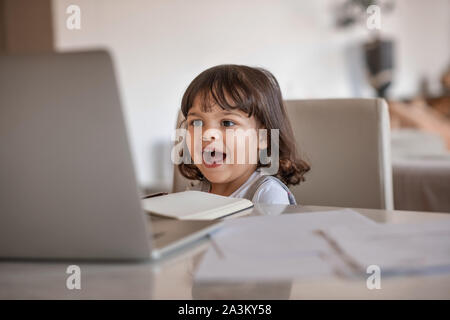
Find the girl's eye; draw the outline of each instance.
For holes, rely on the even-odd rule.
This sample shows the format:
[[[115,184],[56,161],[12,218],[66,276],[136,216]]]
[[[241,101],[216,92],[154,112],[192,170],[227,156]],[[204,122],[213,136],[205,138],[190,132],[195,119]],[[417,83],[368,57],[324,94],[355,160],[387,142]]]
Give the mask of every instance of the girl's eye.
[[[226,120],[222,121],[223,126],[228,127],[234,126],[235,124],[233,121],[229,120]]]
[[[197,120],[192,120],[190,123],[191,125],[195,127],[200,126],[204,125],[203,124],[202,120],[196,119]]]

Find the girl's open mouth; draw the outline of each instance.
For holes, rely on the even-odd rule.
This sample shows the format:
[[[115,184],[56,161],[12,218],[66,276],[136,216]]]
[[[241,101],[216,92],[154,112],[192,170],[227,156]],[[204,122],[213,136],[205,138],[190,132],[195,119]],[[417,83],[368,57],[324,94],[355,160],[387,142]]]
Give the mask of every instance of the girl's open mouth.
[[[226,157],[226,153],[214,150],[207,150],[209,151],[204,150],[203,153],[203,164],[208,168],[214,168],[219,166],[223,164]]]

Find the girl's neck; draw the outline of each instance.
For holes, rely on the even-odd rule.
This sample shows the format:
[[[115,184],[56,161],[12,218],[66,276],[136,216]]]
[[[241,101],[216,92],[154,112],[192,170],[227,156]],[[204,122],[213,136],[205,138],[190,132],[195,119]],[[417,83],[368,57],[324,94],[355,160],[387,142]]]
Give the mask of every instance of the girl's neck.
[[[224,183],[211,183],[211,187],[210,192],[215,194],[225,196],[229,196],[247,181],[250,176],[254,173],[256,169],[255,167],[255,170],[250,170],[245,174],[230,182]]]

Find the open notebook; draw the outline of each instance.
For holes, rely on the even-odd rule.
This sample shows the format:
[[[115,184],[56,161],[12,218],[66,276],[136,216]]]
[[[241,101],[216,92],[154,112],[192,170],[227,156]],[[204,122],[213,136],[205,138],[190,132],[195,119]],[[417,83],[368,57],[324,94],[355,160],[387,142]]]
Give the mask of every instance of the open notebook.
[[[185,191],[141,200],[143,209],[151,214],[170,218],[188,220],[210,220],[220,218],[240,211],[252,207],[253,203],[247,199],[237,198],[232,198],[199,191]]]

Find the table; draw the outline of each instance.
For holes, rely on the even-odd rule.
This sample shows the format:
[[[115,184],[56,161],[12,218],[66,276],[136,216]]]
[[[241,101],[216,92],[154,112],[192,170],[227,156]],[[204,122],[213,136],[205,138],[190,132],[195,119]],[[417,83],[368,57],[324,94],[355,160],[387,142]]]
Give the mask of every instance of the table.
[[[397,159],[392,163],[393,178],[394,208],[402,210],[419,210],[441,212],[450,212],[450,154],[444,154],[446,155],[412,156],[402,159]]]
[[[408,210],[442,212],[450,212],[450,163],[450,152],[446,147],[444,139],[435,133],[411,128],[403,128],[391,130],[391,141],[394,208],[400,210]]]
[[[0,299],[450,299],[450,273],[382,278],[380,290],[369,290],[366,286],[366,279],[351,279],[335,276],[317,279],[259,283],[246,282],[208,285],[194,283],[193,278],[196,266],[204,253],[211,244],[207,237],[171,253],[161,260],[136,263],[126,263],[122,262],[110,263],[70,261],[51,262],[39,261],[0,261]],[[354,208],[357,212],[377,222],[384,223],[421,223],[427,221],[439,221],[439,219],[450,219],[450,214],[442,213],[364,209]],[[263,205],[255,205],[255,207],[242,212],[238,216],[249,215],[282,214],[325,211],[339,209],[334,207]],[[69,276],[66,272],[67,266],[77,264],[81,270],[81,290],[68,290],[65,282]]]

